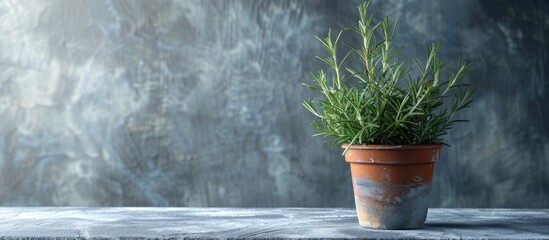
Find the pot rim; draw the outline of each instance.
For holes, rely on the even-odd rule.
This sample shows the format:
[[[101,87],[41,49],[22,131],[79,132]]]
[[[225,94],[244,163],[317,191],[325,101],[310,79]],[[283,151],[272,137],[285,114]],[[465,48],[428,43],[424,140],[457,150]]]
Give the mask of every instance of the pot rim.
[[[356,145],[357,144],[350,146],[350,149],[361,150],[410,150],[431,149],[439,149],[443,147],[443,144],[429,144],[407,145],[390,145],[372,144],[368,144]],[[342,144],[342,148],[346,149],[349,145],[350,144]]]

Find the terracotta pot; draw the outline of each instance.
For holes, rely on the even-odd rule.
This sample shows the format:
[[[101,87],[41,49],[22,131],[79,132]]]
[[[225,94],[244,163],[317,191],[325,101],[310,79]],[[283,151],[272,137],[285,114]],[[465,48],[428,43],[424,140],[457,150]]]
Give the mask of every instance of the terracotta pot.
[[[379,229],[412,229],[422,227],[426,219],[429,201],[429,195],[434,167],[434,163],[438,161],[442,145],[438,144],[431,145],[404,145],[400,146],[380,145],[354,145],[345,153],[345,160],[350,163],[357,214],[360,226]],[[349,146],[345,144],[343,148]]]

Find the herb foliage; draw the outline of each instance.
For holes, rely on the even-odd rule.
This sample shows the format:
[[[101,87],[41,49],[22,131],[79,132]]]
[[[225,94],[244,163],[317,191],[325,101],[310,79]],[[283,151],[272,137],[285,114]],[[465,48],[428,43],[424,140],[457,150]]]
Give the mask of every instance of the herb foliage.
[[[382,21],[374,24],[373,17],[368,15],[369,1],[358,6],[360,19],[356,27],[340,31],[336,36],[329,31],[326,37],[317,37],[327,53],[327,57],[316,57],[328,65],[328,70],[321,70],[312,74],[314,84],[304,84],[306,87],[322,94],[322,98],[303,101],[304,107],[319,118],[311,123],[316,128],[317,136],[324,136],[335,146],[342,144],[373,144],[392,145],[443,144],[442,139],[456,122],[467,121],[454,119],[456,112],[469,106],[472,101],[472,92],[470,84],[460,83],[461,79],[471,72],[471,64],[460,60],[455,73],[445,74],[446,65],[438,58],[440,44],[427,44],[427,61],[422,64],[414,57],[401,61],[396,57],[402,48],[394,48],[392,45],[398,21],[384,17]],[[344,54],[338,54],[341,35],[346,32],[351,32],[359,35],[362,40],[358,47],[346,44],[348,51]],[[356,57],[361,63],[360,69],[354,69],[344,63],[351,57]],[[418,70],[418,76],[412,76],[408,65],[415,65]],[[340,60],[337,56],[343,56]]]

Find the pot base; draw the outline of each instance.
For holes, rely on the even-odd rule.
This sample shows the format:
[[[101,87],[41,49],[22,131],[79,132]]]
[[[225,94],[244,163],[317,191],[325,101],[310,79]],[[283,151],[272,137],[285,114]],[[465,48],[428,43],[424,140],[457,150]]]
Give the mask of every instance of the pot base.
[[[389,196],[392,194],[382,194],[378,195],[377,199],[368,198],[364,198],[364,195],[360,196],[355,196],[356,207],[360,225],[368,228],[385,229],[410,229],[421,228],[426,220],[428,209],[429,200],[430,184],[423,184],[418,186],[412,187],[401,186],[397,187],[387,187],[385,191],[400,192],[404,193],[394,196]],[[370,196],[380,192],[380,188],[377,183],[364,185],[363,181],[357,184],[357,188],[362,189],[361,192],[370,192]]]

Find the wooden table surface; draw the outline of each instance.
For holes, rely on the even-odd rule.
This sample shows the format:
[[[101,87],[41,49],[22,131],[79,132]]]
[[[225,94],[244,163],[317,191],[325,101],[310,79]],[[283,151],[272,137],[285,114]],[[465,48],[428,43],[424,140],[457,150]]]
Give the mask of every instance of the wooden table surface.
[[[549,209],[430,209],[425,227],[417,230],[375,230],[359,227],[354,209],[279,208],[265,209],[250,208],[246,209],[226,208],[71,208],[16,207],[12,208],[0,208],[0,239],[85,239],[89,238],[102,239],[214,239],[240,238],[281,239],[373,239],[377,238],[392,239],[429,238],[457,239],[461,238],[474,239],[482,238],[513,239],[549,239]]]

